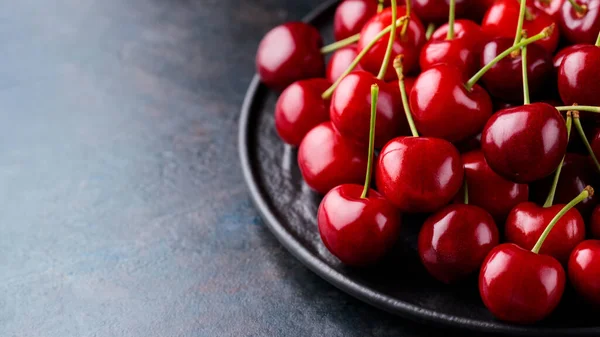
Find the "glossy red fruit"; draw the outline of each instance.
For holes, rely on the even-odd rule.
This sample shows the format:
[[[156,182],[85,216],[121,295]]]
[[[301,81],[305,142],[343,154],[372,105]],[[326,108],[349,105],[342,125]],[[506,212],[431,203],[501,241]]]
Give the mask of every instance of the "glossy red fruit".
[[[591,237],[596,239],[600,239],[600,205],[597,205],[594,209],[591,216],[589,230],[590,228]]]
[[[426,22],[431,22],[436,24],[440,24],[448,21],[448,17],[450,0],[413,0],[413,9],[419,18]],[[455,15],[458,17],[462,17],[466,11],[468,4],[468,0],[456,0],[455,5]]]
[[[344,184],[334,188],[325,195],[318,209],[318,225],[321,238],[327,249],[343,263],[350,266],[361,267],[372,265],[377,262],[392,248],[398,237],[401,224],[400,212],[395,208],[379,193],[371,189],[365,199],[361,198],[363,186],[352,184]]]
[[[528,200],[529,192],[529,186],[526,184],[521,184],[515,183],[504,178],[493,171],[487,163],[481,150],[475,150],[462,155],[462,160],[469,190],[469,204],[479,206],[491,214],[499,223],[503,223],[512,208],[519,204]],[[462,202],[464,194],[460,191],[455,199],[456,202]]]
[[[325,100],[320,96],[329,87],[330,83],[324,79],[309,79],[295,82],[286,88],[279,97],[275,109],[275,124],[277,132],[284,142],[294,146],[298,146],[304,137],[312,128],[321,123],[329,120],[329,100]]]
[[[496,0],[471,0],[468,5],[467,10],[466,17],[477,22],[481,22],[484,16],[487,11],[493,4]]]
[[[600,241],[596,240],[587,240],[580,243],[573,251],[569,258],[568,269],[569,280],[581,297],[587,301],[597,306],[600,305],[600,274]]]
[[[273,89],[281,91],[294,82],[303,79],[324,77],[325,63],[324,58],[320,51],[323,44],[320,34],[316,28],[308,24],[300,22],[290,22],[276,27],[271,30],[264,36],[259,45],[256,57],[256,67],[261,79],[264,84]]]
[[[560,11],[562,7],[563,3],[567,0],[534,0],[533,2],[535,7],[536,7],[542,10],[552,17],[557,23],[560,16]]]
[[[347,69],[356,57],[358,55],[358,51],[356,49],[356,45],[352,45],[337,50],[332,54],[326,69],[326,78],[330,83],[334,83]],[[355,72],[363,69],[358,65],[354,68]]]
[[[479,133],[492,113],[492,105],[490,97],[484,89],[476,85],[469,92],[465,87],[466,80],[459,69],[453,66],[445,64],[440,64],[422,73],[418,77],[410,94],[410,105],[414,121],[419,132],[424,136],[442,138],[451,142],[460,142]]]
[[[377,1],[367,0],[343,0],[338,6],[334,15],[334,34],[335,40],[341,40],[361,32],[360,31],[365,23],[373,16],[377,13]]]
[[[325,122],[317,126],[307,133],[300,145],[298,151],[298,163],[300,170],[305,182],[313,189],[322,194],[326,193],[334,187],[342,184],[351,183],[361,184],[364,180],[366,169],[368,156],[368,152],[367,148],[360,146],[353,142],[339,135],[334,129],[330,122]]]
[[[563,294],[565,285],[565,271],[559,262],[551,256],[534,253],[509,243],[496,246],[484,260],[479,278],[479,289],[481,297],[485,305],[498,319],[509,322],[522,324],[537,322],[548,316],[557,306]]]
[[[558,90],[563,101],[567,106],[576,103],[580,105],[591,105],[596,106],[600,105],[600,47],[589,45],[590,46],[580,48],[572,52],[565,56],[560,66],[558,74]]]
[[[488,10],[482,22],[482,30],[494,37],[505,37],[514,39],[519,18],[520,6],[519,1],[511,0],[497,0]],[[533,36],[539,33],[545,28],[556,23],[554,19],[545,12],[528,3],[527,8],[532,17],[526,17],[522,28],[527,31],[527,36]],[[545,48],[549,53],[553,53],[557,48],[559,40],[559,30],[555,28],[551,35],[546,38],[535,42]]]
[[[376,83],[379,87],[375,133],[375,147],[380,148],[391,139],[402,134],[408,134],[408,126],[402,106],[401,99],[397,94],[398,83],[389,83],[379,80],[370,73],[363,71],[358,71],[350,74],[342,80],[332,96],[330,111],[330,117],[333,124],[341,135],[349,139],[367,145],[369,140],[371,85]]]
[[[425,30],[419,18],[412,12],[406,33],[404,37],[401,36],[401,29],[397,29],[397,37],[393,45],[393,49],[391,59],[400,54],[404,55],[403,65],[406,74],[411,74],[418,70],[419,55],[422,47],[426,43],[425,34]],[[358,44],[358,50],[361,50],[368,45],[377,34],[392,23],[391,10],[388,8],[370,19],[365,25],[361,31],[361,35]],[[360,62],[362,67],[373,74],[378,74],[380,68],[385,55],[390,34],[386,34],[374,45]],[[387,69],[384,80],[389,81],[395,79],[396,75],[392,62],[390,62]],[[406,14],[406,8],[403,6],[398,6],[398,19]]]
[[[492,217],[483,209],[473,205],[465,205],[454,204],[445,207],[428,218],[421,229],[418,238],[418,252],[424,266],[433,277],[444,283],[453,283],[463,279],[478,271],[484,259],[491,249],[498,245],[499,239],[498,230]]]
[[[477,51],[481,51],[483,47],[489,40],[489,36],[485,33],[483,31],[479,25],[473,21],[466,19],[457,19],[454,24],[454,37],[457,39],[464,39],[472,43],[476,50]],[[445,23],[434,31],[430,39],[431,40],[441,41],[446,40],[449,26],[449,24]]]
[[[450,202],[461,186],[464,173],[459,153],[452,144],[442,139],[419,137],[397,137],[384,146],[380,153],[375,172],[378,190],[393,204],[404,212],[416,213],[436,211]]]
[[[569,1],[564,1],[564,2],[559,12],[558,22],[560,26],[561,33],[569,42],[573,43],[594,44],[600,30],[600,1],[596,0],[575,0],[580,5],[585,5],[587,9],[583,14],[577,13]]]
[[[513,102],[523,102],[522,54],[514,55],[510,55],[501,60],[488,70],[482,78],[483,85],[493,97],[497,97],[503,100]],[[527,70],[530,95],[535,98],[540,96],[548,90],[547,85],[552,79],[553,72],[551,55],[541,46],[534,44],[530,44],[527,48]],[[491,41],[485,46],[481,55],[480,66],[483,67],[504,51],[513,45],[513,38],[498,38]]]
[[[450,64],[457,67],[461,72],[463,78],[467,78],[475,74],[479,68],[479,52],[475,50],[472,42],[464,39],[456,38],[450,40],[436,40],[430,39],[425,45],[421,51],[419,64],[423,72],[439,64]]]
[[[482,133],[482,149],[487,162],[492,169],[497,173],[512,181],[526,183],[541,179],[551,174],[558,166],[566,151],[567,145],[567,131],[564,120],[555,108],[545,103],[534,103],[523,106],[502,110],[491,116]]]
[[[564,59],[564,57],[570,54],[575,51],[579,50],[583,47],[587,47],[589,45],[581,44],[577,44],[575,45],[571,45],[564,48],[560,50],[554,55],[553,60],[553,66],[555,70],[557,74]]]
[[[566,205],[562,204],[556,204],[550,207],[544,208],[532,202],[525,202],[518,205],[512,210],[507,218],[505,226],[505,235],[508,242],[514,243],[525,249],[531,250],[545,229],[552,219]],[[558,222],[554,227],[544,242],[540,250],[540,254],[544,254],[552,256],[562,263],[567,264],[569,255],[575,246],[585,239],[585,224],[583,219],[577,209],[573,208],[566,213]]]

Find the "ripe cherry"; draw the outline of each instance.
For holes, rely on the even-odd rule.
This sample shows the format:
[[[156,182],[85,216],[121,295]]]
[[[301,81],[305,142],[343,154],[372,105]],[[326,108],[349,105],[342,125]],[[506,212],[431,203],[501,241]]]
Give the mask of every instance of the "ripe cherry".
[[[560,50],[554,55],[553,60],[553,66],[557,75],[563,60],[565,56],[569,55],[569,54],[582,48],[587,46],[589,45],[581,44],[577,44],[575,45],[571,45],[564,48]]]
[[[454,204],[445,207],[429,217],[421,228],[418,239],[418,249],[419,255],[425,267],[432,276],[445,283],[453,283],[461,280],[478,271],[484,259],[491,249],[497,245],[499,241],[498,230],[491,215],[481,208],[473,205]]]
[[[479,53],[475,49],[472,42],[464,39],[455,38],[451,40],[436,40],[430,39],[425,45],[421,51],[420,58],[420,66],[422,71],[428,70],[434,66],[445,63],[451,64],[460,70],[463,78],[467,78],[475,74],[479,67]]]
[[[568,273],[571,283],[583,299],[597,306],[600,306],[600,278],[597,276],[600,275],[600,241],[596,240],[586,240],[577,245],[570,256],[568,266]]]
[[[326,69],[326,78],[330,83],[334,83],[344,72],[351,64],[358,54],[358,52],[355,45],[351,45],[337,50],[332,54]],[[355,69],[357,71],[362,69],[359,64]]]
[[[279,97],[275,109],[275,123],[276,129],[280,137],[287,143],[294,146],[298,146],[306,134],[315,126],[329,119],[329,100],[324,100],[321,95],[330,85],[328,81],[324,79],[309,79],[295,82],[286,88]]]
[[[256,67],[261,79],[264,84],[273,89],[280,91],[292,83],[302,79],[323,77],[325,68],[324,58],[320,50],[323,44],[320,34],[316,28],[308,24],[300,22],[289,22],[274,28],[265,35],[259,45],[256,57]]]
[[[558,21],[562,35],[571,43],[593,44],[600,30],[600,3],[596,0],[580,0],[570,1],[564,1],[559,13]]]
[[[341,40],[349,37],[353,35],[358,34],[366,22],[377,13],[377,1],[371,0],[343,0],[338,6],[334,15],[334,34],[335,40]]]
[[[534,6],[542,10],[551,16],[557,23],[560,16],[560,11],[563,4],[566,0],[534,0],[533,2]]]
[[[558,77],[558,89],[563,102],[568,105],[576,103],[582,105],[591,105],[596,106],[600,105],[600,79],[600,43],[599,46],[590,45],[573,51],[565,56],[559,68]]]
[[[425,22],[428,22],[436,24],[440,24],[446,22],[448,17],[448,13],[450,9],[450,0],[413,0],[413,8],[418,17]],[[469,5],[469,0],[455,0],[455,8],[456,16],[462,17],[466,11]]]
[[[484,16],[487,11],[493,4],[496,0],[471,0],[466,10],[466,17],[472,20],[480,23]]]

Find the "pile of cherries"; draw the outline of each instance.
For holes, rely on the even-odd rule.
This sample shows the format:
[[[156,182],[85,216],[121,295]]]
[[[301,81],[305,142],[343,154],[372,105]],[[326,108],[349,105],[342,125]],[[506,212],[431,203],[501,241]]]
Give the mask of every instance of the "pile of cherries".
[[[480,294],[484,304],[497,319],[518,323],[534,323],[548,316],[561,301],[567,278],[582,297],[600,306],[600,239],[600,209],[592,187],[600,178],[600,0],[342,0],[334,16],[335,43],[325,46],[317,29],[306,23],[292,22],[275,27],[261,40],[255,62],[264,85],[281,92],[275,108],[275,126],[283,142],[298,148],[298,164],[306,184],[323,196],[316,220],[323,243],[343,263],[357,268],[377,264],[398,241],[403,214],[424,213],[427,217],[419,232],[418,252],[425,269],[435,278],[450,285],[478,273]],[[325,54],[333,53],[326,64]]]

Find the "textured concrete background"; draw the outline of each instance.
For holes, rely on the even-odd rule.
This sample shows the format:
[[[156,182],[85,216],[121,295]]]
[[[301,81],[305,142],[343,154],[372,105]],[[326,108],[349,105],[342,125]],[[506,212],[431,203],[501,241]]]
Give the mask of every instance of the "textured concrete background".
[[[306,269],[280,246],[262,223],[248,196],[239,166],[236,148],[237,120],[244,93],[254,71],[253,60],[258,40],[271,27],[288,19],[299,19],[322,1],[318,0],[252,1],[182,0],[22,0],[0,2],[0,117],[0,336],[94,336],[416,336],[433,332],[369,307],[340,292]]]

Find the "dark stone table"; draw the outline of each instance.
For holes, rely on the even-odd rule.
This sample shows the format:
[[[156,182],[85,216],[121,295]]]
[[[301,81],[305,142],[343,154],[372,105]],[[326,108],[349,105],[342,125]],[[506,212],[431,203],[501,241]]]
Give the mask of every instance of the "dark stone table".
[[[252,206],[241,174],[237,153],[237,120],[243,97],[254,71],[254,53],[261,36],[277,23],[302,17],[322,0],[268,0],[242,1],[194,0],[21,0],[0,2],[0,114],[0,336],[64,337],[75,336],[399,336],[431,335],[432,331],[367,306],[332,287],[297,262],[271,235]]]

